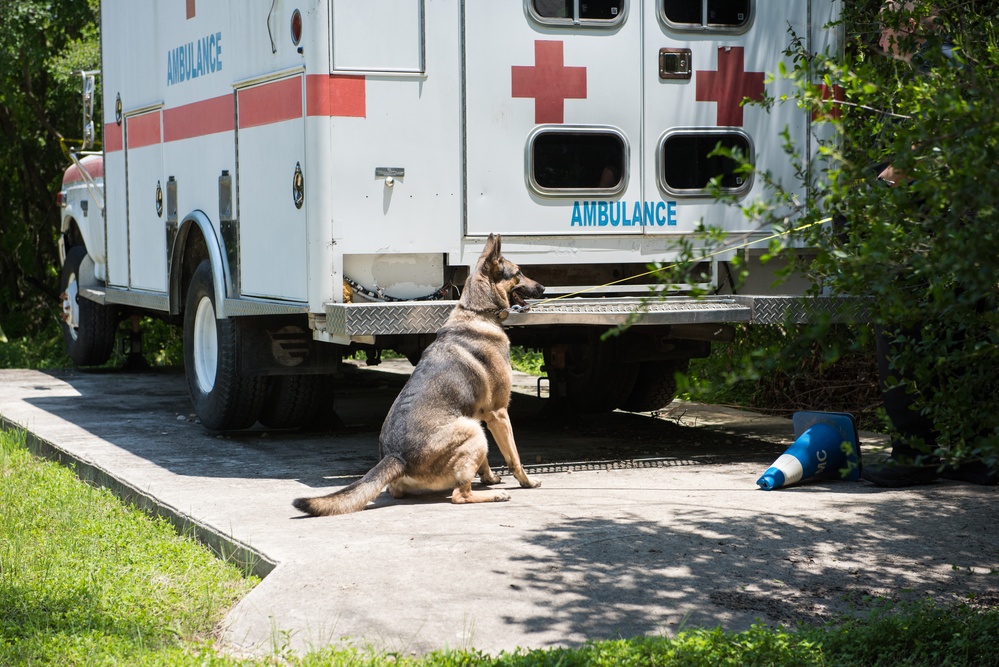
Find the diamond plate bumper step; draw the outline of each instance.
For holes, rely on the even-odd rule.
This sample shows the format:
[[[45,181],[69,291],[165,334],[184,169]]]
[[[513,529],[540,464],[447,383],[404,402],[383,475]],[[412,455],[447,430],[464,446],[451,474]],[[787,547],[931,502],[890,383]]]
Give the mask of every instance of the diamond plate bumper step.
[[[857,300],[828,297],[777,296],[773,297],[741,296],[709,296],[704,298],[666,297],[661,299],[625,298],[576,298],[537,303],[524,313],[511,313],[504,323],[508,326],[582,325],[612,326],[629,322],[635,325],[652,325],[718,323],[803,323],[824,315],[839,320],[858,318]],[[435,333],[444,323],[457,301],[437,301],[433,302],[401,302],[325,303],[327,333],[339,336],[360,336]]]

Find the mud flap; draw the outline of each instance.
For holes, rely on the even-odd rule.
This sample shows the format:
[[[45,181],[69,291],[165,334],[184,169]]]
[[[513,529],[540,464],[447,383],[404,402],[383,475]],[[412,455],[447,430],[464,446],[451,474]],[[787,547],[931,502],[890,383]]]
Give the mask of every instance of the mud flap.
[[[276,316],[235,317],[238,344],[241,352],[241,370],[248,375],[308,375],[331,374],[339,371],[341,363],[340,346],[314,341],[308,325],[307,316],[298,317]]]

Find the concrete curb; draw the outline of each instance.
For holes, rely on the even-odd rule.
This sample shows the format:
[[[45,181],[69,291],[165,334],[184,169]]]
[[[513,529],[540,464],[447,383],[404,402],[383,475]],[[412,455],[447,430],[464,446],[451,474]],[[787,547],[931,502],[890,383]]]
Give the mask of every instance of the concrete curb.
[[[225,534],[186,515],[180,510],[141,490],[124,480],[37,435],[23,425],[11,421],[0,414],[0,428],[24,432],[28,449],[35,455],[54,462],[71,470],[78,478],[86,483],[107,489],[124,502],[137,508],[149,515],[164,518],[171,523],[179,534],[192,537],[205,546],[224,561],[234,563],[245,573],[264,578],[278,565],[261,552],[250,547],[231,535]]]

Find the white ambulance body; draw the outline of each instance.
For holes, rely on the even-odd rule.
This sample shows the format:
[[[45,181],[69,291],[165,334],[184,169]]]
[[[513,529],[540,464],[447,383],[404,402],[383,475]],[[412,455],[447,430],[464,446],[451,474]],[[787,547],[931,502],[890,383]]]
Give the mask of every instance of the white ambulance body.
[[[780,134],[786,129],[797,146],[810,147],[814,130],[810,112],[785,103],[769,112],[741,101],[793,93],[775,73],[793,30],[814,52],[836,48],[838,39],[826,26],[837,10],[833,0],[766,2],[749,0],[105,0],[101,1],[103,162],[89,164],[103,179],[88,186],[67,174],[64,237],[67,257],[79,245],[66,279],[80,296],[67,301],[68,342],[79,363],[102,362],[107,320],[145,313],[184,323],[187,368],[197,413],[210,429],[240,428],[251,424],[294,425],[314,408],[316,397],[344,354],[360,346],[398,349],[415,360],[443,321],[489,233],[502,233],[504,253],[547,287],[546,297],[586,290],[585,297],[553,301],[507,318],[512,340],[544,349],[553,392],[585,410],[651,406],[672,383],[672,372],[731,330],[714,324],[761,320],[761,306],[783,312],[803,283],[772,287],[772,268],[756,271],[738,298],[726,286],[725,254],[704,263],[704,281],[714,283],[720,296],[701,301],[676,297],[653,303],[625,336],[603,343],[599,335],[634,311],[654,278],[619,283],[655,261],[668,262],[703,223],[763,240],[771,230],[753,228],[738,209],[710,198],[707,181],[721,174],[724,188],[747,204],[765,195],[762,180],[733,173],[730,161],[708,155],[718,143],[741,150],[757,168],[800,191]],[[83,213],[78,200],[95,200]]]

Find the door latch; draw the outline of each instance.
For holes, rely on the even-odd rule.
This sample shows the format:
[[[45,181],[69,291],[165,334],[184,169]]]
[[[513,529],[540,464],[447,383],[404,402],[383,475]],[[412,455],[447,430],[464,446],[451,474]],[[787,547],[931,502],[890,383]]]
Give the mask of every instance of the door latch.
[[[669,80],[683,79],[690,80],[692,71],[691,50],[687,48],[661,48],[659,52],[659,73],[660,79]]]

